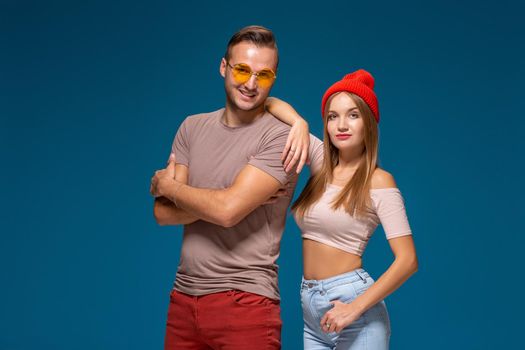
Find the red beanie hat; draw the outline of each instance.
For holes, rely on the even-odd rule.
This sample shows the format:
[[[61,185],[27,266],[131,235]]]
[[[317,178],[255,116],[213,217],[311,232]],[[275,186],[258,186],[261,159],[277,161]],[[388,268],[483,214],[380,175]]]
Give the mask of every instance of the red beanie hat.
[[[374,78],[370,73],[362,69],[360,69],[352,73],[345,75],[343,79],[337,82],[327,89],[322,99],[322,108],[321,113],[324,114],[325,109],[325,105],[329,97],[335,93],[345,91],[352,93],[362,98],[369,107],[374,115],[377,122],[379,123],[379,114],[377,98],[373,90],[374,86]]]

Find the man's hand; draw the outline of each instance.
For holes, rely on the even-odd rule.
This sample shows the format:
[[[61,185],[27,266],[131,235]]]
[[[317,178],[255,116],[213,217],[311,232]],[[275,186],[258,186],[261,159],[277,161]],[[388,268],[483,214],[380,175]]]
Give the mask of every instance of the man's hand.
[[[167,189],[177,184],[175,180],[175,161],[170,161],[167,167],[164,169],[156,171],[154,175],[151,180],[150,192],[152,196],[157,197],[155,198],[165,196]]]

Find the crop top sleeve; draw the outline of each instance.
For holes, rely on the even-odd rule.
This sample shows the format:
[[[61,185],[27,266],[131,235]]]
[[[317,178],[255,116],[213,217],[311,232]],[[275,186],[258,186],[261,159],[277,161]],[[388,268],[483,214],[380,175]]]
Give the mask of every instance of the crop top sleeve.
[[[404,200],[398,188],[385,188],[383,189],[375,189],[371,191],[371,197],[377,217],[378,217],[383,228],[387,239],[391,239],[393,238],[412,234],[408,220],[404,203]]]

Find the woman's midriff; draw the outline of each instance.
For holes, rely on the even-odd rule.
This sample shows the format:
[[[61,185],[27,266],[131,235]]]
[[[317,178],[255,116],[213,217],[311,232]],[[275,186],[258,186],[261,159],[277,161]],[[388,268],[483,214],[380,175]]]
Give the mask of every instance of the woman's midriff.
[[[303,274],[305,279],[321,280],[352,271],[362,266],[362,260],[360,256],[332,247],[322,243],[307,239],[303,239]]]

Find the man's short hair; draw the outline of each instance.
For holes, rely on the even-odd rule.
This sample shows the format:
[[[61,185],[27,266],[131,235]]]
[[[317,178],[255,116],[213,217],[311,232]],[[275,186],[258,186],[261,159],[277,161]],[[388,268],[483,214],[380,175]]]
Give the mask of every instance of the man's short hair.
[[[278,63],[278,53],[276,41],[274,35],[272,31],[262,26],[252,25],[243,28],[234,34],[229,41],[227,47],[224,57],[228,62],[230,56],[232,47],[242,42],[250,42],[254,44],[258,47],[266,47],[271,48],[276,50],[277,58]]]

